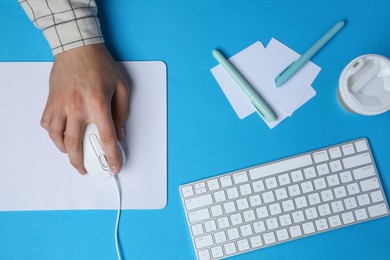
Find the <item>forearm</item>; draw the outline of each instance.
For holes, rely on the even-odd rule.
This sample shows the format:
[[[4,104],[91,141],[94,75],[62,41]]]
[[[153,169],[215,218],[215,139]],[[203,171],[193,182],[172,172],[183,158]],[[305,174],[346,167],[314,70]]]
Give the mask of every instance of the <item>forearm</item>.
[[[36,26],[42,30],[51,48],[54,55],[74,48],[92,44],[104,42],[100,28],[100,24],[97,15],[97,8],[94,0],[22,0],[18,0],[30,19]]]

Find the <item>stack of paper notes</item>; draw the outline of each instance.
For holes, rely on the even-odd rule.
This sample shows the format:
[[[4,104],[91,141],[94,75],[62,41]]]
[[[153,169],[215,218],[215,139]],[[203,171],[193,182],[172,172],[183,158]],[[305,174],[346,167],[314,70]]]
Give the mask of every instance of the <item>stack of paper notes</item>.
[[[299,58],[300,55],[285,45],[273,38],[266,47],[260,42],[256,42],[232,57],[229,60],[235,67],[272,109],[278,117],[277,121],[271,122],[264,121],[271,129],[287,117],[291,117],[294,112],[309,100],[315,96],[316,92],[311,85],[318,74],[321,68],[310,61],[287,82],[281,86],[277,88],[274,82],[276,76],[294,61]],[[234,80],[224,69],[220,64],[210,70],[211,71],[230,103],[240,119],[244,118],[256,111],[249,99]]]

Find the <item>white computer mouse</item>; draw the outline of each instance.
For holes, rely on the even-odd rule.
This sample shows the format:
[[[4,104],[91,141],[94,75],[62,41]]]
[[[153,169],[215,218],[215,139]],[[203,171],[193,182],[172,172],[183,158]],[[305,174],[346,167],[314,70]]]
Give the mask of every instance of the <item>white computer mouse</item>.
[[[99,133],[96,125],[92,123],[88,123],[85,129],[83,141],[83,157],[84,165],[88,173],[92,176],[100,178],[107,178],[112,176],[111,171],[110,173],[109,168],[103,148],[101,144]],[[124,151],[118,141],[118,145],[121,155],[121,165],[123,166],[126,160]]]

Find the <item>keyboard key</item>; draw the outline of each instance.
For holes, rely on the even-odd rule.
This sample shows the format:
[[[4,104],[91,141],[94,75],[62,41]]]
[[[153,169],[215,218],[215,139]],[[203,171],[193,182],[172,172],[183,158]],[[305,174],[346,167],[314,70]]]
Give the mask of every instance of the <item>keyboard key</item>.
[[[348,144],[342,145],[343,154],[346,155],[350,155],[355,153],[355,151],[354,147],[352,143],[350,143]]]
[[[249,249],[250,247],[249,248],[249,243],[247,239],[245,239],[237,241],[238,250],[242,252],[243,251],[245,251]]]
[[[314,185],[316,190],[320,190],[326,188],[327,186],[324,178],[318,178],[320,179],[316,179],[312,182],[314,182]]]
[[[224,231],[222,231],[214,233],[214,238],[216,243],[219,244],[224,242],[227,241],[226,235]]]
[[[286,229],[280,229],[282,230],[278,230],[277,229],[276,234],[278,241],[283,241],[288,239],[289,237],[288,233]]]
[[[295,211],[297,212],[293,212],[292,215],[294,222],[295,223],[303,222],[305,219],[303,212],[304,211]]]
[[[324,216],[331,214],[331,210],[330,209],[329,204],[325,204],[321,205],[317,207],[319,214],[321,217]]]
[[[182,194],[184,198],[190,197],[194,195],[194,193],[193,189],[191,185],[187,185],[189,186],[185,186],[181,188]]]
[[[344,207],[341,201],[335,201],[331,203],[331,207],[333,212],[336,213],[340,212],[344,210]]]
[[[366,140],[362,140],[355,142],[356,151],[359,152],[365,151],[369,149],[368,148]]]
[[[332,228],[335,227],[336,227],[341,225],[341,221],[339,215],[335,215],[328,218],[329,223]]]
[[[324,175],[329,173],[329,168],[327,164],[325,163],[323,164],[317,165],[316,168],[319,175]]]
[[[253,225],[255,233],[260,233],[265,231],[266,229],[264,223],[264,221],[259,221],[254,223],[253,224]]]
[[[262,207],[260,207],[256,209],[256,213],[259,219],[262,219],[268,217],[269,213],[268,215],[268,211],[266,207],[264,206]]]
[[[239,238],[239,233],[237,228],[234,228],[227,230],[227,234],[229,239],[231,240],[235,240],[235,239]]]
[[[222,190],[218,191],[214,193],[214,198],[215,202],[217,202],[218,203],[226,200],[226,196],[224,191]]]
[[[286,200],[288,201],[283,201],[282,204],[283,209],[286,213],[287,212],[294,210],[295,208],[293,203],[292,200]]]
[[[365,178],[371,177],[375,176],[375,171],[373,166],[371,165],[360,168],[352,170],[355,179],[358,180]]]
[[[321,162],[328,161],[329,159],[328,154],[326,150],[321,150],[323,151],[320,151],[313,153],[313,156],[315,163],[319,163]]]
[[[219,229],[223,229],[229,227],[230,225],[228,219],[228,217],[226,216],[220,218],[218,218],[217,221]]]
[[[331,190],[324,190],[326,191],[322,191],[321,194],[320,192],[322,200],[325,202],[330,201],[334,199],[333,194]]]
[[[210,218],[209,210],[206,208],[199,210],[188,213],[188,217],[191,224],[192,223],[204,220]]]
[[[302,236],[302,232],[300,226],[298,225],[294,226],[293,226],[289,228],[290,233],[292,238],[296,238],[297,237]]]
[[[242,216],[241,218],[241,213],[237,213],[230,216],[231,223],[233,226],[238,225],[243,223]]]
[[[315,208],[316,207],[312,207],[312,208],[305,209],[305,212],[306,218],[310,220],[318,217],[317,212]]]
[[[344,186],[339,186],[341,187],[338,187],[334,189],[334,193],[336,198],[342,198],[346,196],[347,196],[346,190]]]
[[[260,181],[256,181],[252,183],[253,191],[256,192],[264,191],[265,189],[264,184],[262,180],[258,180]]]
[[[368,194],[364,194],[357,196],[357,197],[359,205],[360,206],[364,206],[369,204],[370,202],[370,200]]]
[[[201,223],[197,224],[191,226],[191,230],[193,235],[196,236],[200,235],[204,233],[204,231],[203,227]]]
[[[301,183],[301,188],[303,193],[308,193],[313,191],[314,189],[311,181],[309,181]]]
[[[238,191],[237,187],[233,187],[231,188],[230,188],[226,190],[228,198],[230,199],[234,199],[239,197]]]
[[[286,185],[291,183],[290,178],[288,174],[282,174],[278,176],[279,183],[281,186]]]
[[[268,191],[270,192],[265,192],[262,194],[262,198],[264,203],[269,203],[275,201],[275,199],[272,191]]]
[[[233,179],[235,184],[238,184],[243,183],[248,181],[248,176],[246,172],[244,171],[245,172],[241,172],[233,174]]]
[[[213,202],[211,194],[206,194],[198,197],[185,200],[185,205],[187,210],[191,210],[207,206],[212,204]]]
[[[236,202],[238,210],[241,210],[249,208],[249,206],[247,198],[243,198],[236,201]]]
[[[226,214],[228,214],[236,211],[236,209],[235,205],[233,201],[229,201],[229,202],[223,204],[223,207]]]
[[[352,209],[357,207],[357,203],[355,198],[353,197],[349,198],[348,198],[344,200],[345,207],[347,210]]]
[[[224,188],[232,185],[232,180],[230,176],[231,175],[227,175],[223,176],[220,178],[221,186],[224,187]]]
[[[235,246],[234,242],[229,243],[225,244],[224,243],[224,248],[227,255],[229,255],[233,254],[237,252],[236,246]]]
[[[342,183],[347,183],[353,181],[352,176],[350,171],[347,171],[340,173],[340,178]]]
[[[363,192],[368,191],[379,188],[379,182],[377,178],[372,178],[370,179],[364,180],[360,182],[360,185]]]
[[[334,159],[338,158],[342,156],[341,151],[339,147],[332,147],[334,148],[330,148],[329,151],[328,149],[331,159]]]
[[[265,233],[263,236],[265,244],[271,244],[276,242],[275,236],[273,232],[268,232],[270,233]]]
[[[303,175],[301,170],[299,170],[291,172],[291,177],[293,181],[294,182],[298,182],[303,180]]]
[[[272,189],[278,186],[277,185],[276,178],[274,177],[272,177],[270,178],[265,179],[265,182],[267,189]]]
[[[322,231],[328,229],[328,225],[326,219],[318,219],[320,220],[316,220],[315,223],[316,227],[318,231]]]
[[[329,163],[329,165],[332,173],[333,172],[337,172],[342,170],[342,168],[340,160],[336,160]]]
[[[366,153],[364,153],[349,157],[342,159],[345,169],[355,168],[355,167],[367,164],[372,162],[370,155],[367,151]]]
[[[287,192],[285,188],[279,188],[281,189],[277,189],[276,188],[275,193],[277,200],[282,200],[287,198],[288,197]]]
[[[370,193],[370,194],[372,202],[376,203],[377,202],[383,201],[384,199],[382,192],[379,190],[375,191]]]
[[[194,185],[195,189],[199,189],[204,188],[206,187],[204,182],[201,182],[197,183]]]
[[[260,236],[258,235],[256,236],[254,236],[250,238],[250,242],[252,246],[252,248],[257,248],[262,246],[263,244]]]
[[[213,217],[217,217],[223,215],[223,213],[221,205],[214,205],[216,206],[212,206],[211,209],[211,213]]]
[[[207,260],[211,259],[210,254],[208,249],[205,249],[198,252],[198,254],[199,260]]]
[[[308,195],[308,200],[310,205],[315,205],[320,203],[320,198],[318,193],[315,193]]]
[[[266,225],[269,230],[275,229],[279,227],[277,220],[274,216],[273,218],[270,218],[266,220]]]
[[[252,192],[250,185],[251,184],[245,184],[243,185],[242,185],[239,187],[241,196],[245,196],[251,194]]]
[[[249,199],[251,207],[255,207],[262,204],[261,203],[260,195],[256,194],[257,195],[250,196]]]
[[[271,215],[276,215],[281,213],[282,211],[279,203],[276,203],[269,205],[269,210]]]
[[[360,220],[364,220],[368,218],[367,212],[366,212],[365,208],[361,208],[363,209],[354,210],[356,211],[354,212],[357,220],[360,221]]]
[[[277,173],[285,172],[311,165],[313,162],[309,153],[304,155],[298,156],[281,161],[276,162],[250,169],[249,172],[252,180],[255,180],[261,178],[270,176]]]
[[[380,204],[376,204],[378,205],[371,206],[367,208],[369,213],[370,217],[376,217],[382,215],[388,214],[388,210],[387,209],[386,204],[382,203]]]
[[[207,185],[209,190],[211,191],[219,189],[219,187],[220,187],[217,179],[213,179],[208,181],[207,180]]]
[[[344,224],[349,224],[355,222],[354,217],[352,213],[353,212],[347,212],[342,214],[341,215],[342,219]]]
[[[209,220],[211,221],[206,221],[204,224],[206,232],[208,233],[216,230],[217,229],[216,225],[215,220]]]
[[[305,196],[303,196],[295,198],[295,204],[297,208],[303,208],[307,206],[308,204]]]
[[[240,229],[242,236],[245,237],[252,235],[253,233],[251,226],[252,225],[247,224],[242,226],[241,225]]]
[[[255,216],[255,214],[253,210],[249,210],[244,212],[243,213],[243,214],[245,222],[250,222],[256,219]]]
[[[302,224],[303,232],[306,234],[314,233],[315,231],[314,225],[313,222],[310,222]]]
[[[213,245],[213,240],[211,235],[206,235],[204,236],[195,238],[195,240],[194,241],[197,249],[201,249],[205,247],[207,247]]]
[[[213,258],[220,258],[224,256],[223,251],[221,246],[219,246],[211,248],[211,251]]]
[[[334,174],[334,175],[327,176],[327,179],[326,177],[329,186],[335,186],[340,184],[339,179],[337,175],[338,174]]]
[[[309,167],[304,169],[304,174],[306,179],[314,178],[317,175],[315,170],[314,167]]]
[[[296,196],[300,194],[301,194],[300,191],[298,184],[294,184],[296,185],[292,185],[288,187],[288,190],[291,197]]]
[[[283,214],[285,215],[281,215],[279,218],[279,223],[280,221],[281,226],[285,226],[293,224],[292,223],[291,218],[289,214]]]

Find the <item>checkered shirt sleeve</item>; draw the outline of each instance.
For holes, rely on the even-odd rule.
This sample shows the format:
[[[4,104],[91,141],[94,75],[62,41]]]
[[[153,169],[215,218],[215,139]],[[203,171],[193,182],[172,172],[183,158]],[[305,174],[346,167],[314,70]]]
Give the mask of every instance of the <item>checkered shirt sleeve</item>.
[[[19,0],[19,2],[32,22],[39,28],[42,30],[51,48],[54,55],[74,48],[92,44],[104,42],[100,28],[100,24],[97,15],[97,8],[95,0]]]

